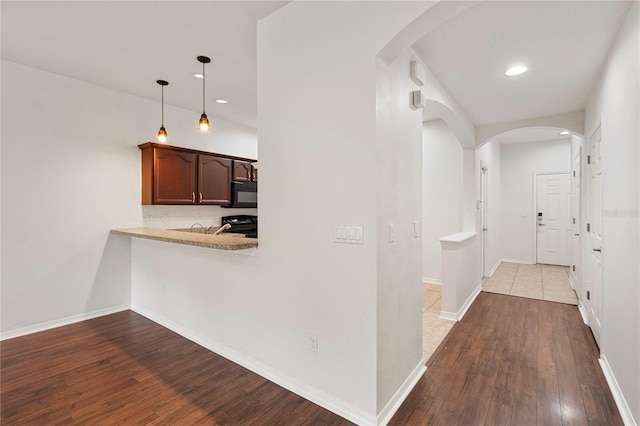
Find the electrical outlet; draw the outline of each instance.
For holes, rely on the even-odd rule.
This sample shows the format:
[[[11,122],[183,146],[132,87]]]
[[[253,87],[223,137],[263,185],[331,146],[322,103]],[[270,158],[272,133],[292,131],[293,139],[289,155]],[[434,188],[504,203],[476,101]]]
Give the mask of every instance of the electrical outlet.
[[[419,223],[418,221],[414,221],[413,223],[414,237],[415,238],[417,239],[419,236]]]
[[[313,352],[318,352],[318,337],[316,334],[310,333],[309,334],[309,350]]]

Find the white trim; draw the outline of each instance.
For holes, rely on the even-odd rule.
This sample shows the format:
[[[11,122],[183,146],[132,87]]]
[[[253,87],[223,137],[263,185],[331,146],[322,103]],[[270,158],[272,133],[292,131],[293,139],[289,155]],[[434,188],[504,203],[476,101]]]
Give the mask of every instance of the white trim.
[[[424,359],[422,359],[389,401],[377,416],[377,425],[386,425],[391,419],[425,372],[427,370]]]
[[[503,258],[502,261],[503,262],[512,263],[525,264],[530,265],[535,264],[532,260],[520,259],[507,258]]]
[[[20,328],[15,330],[2,333],[0,341],[22,336],[43,331],[99,317],[131,309],[129,304],[124,304],[113,307],[106,308],[90,312],[70,316]]]
[[[501,259],[498,259],[496,263],[492,268],[487,276],[488,277],[492,277],[495,272],[500,265],[502,261]]]
[[[464,316],[469,308],[475,300],[480,293],[482,289],[482,284],[481,282],[467,299],[460,309],[455,313],[441,310],[439,318],[446,320],[453,321],[460,321]]]
[[[422,283],[425,284],[431,284],[440,285],[442,284],[441,279],[427,277],[423,277],[422,279]]]
[[[570,269],[568,280],[571,287],[575,292],[575,287],[572,272]]]
[[[579,299],[577,307],[585,325],[589,326],[588,320],[588,316],[586,311],[580,300]]]
[[[375,425],[377,420],[375,416],[336,398],[326,393],[257,360],[243,354],[234,349],[192,331],[160,315],[151,312],[132,303],[131,310],[186,338],[203,347],[245,368],[302,397],[342,417],[359,425]]]
[[[601,354],[599,361],[600,365],[613,396],[625,426],[637,426],[637,423],[634,419],[631,411],[627,403],[611,368],[604,354]]]
[[[482,283],[480,283],[473,292],[467,299],[463,305],[458,311],[457,316],[457,321],[462,320],[462,319],[471,305],[480,293],[482,289]]]
[[[441,319],[452,321],[458,321],[458,318],[457,313],[450,312],[441,310],[439,317]]]

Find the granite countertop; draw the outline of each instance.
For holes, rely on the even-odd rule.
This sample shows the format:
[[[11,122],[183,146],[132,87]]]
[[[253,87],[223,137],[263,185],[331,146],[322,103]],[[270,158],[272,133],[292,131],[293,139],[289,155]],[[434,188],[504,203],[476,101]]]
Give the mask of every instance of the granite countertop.
[[[184,230],[158,229],[152,228],[132,228],[128,229],[115,229],[110,231],[114,234],[123,235],[139,238],[149,239],[180,244],[190,245],[221,250],[241,250],[256,247],[258,244],[258,239],[245,237],[241,235],[237,234],[224,233],[219,235],[214,235],[196,231],[192,232],[188,229]]]

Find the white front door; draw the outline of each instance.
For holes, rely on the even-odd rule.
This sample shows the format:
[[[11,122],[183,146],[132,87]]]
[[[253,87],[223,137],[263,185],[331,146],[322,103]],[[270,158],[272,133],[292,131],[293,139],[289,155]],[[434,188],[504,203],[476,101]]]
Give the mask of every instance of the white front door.
[[[588,157],[587,165],[588,177],[587,238],[588,279],[586,286],[587,295],[587,308],[589,323],[596,341],[600,346],[602,323],[601,325],[602,287],[602,245],[603,241],[602,230],[602,179],[601,136],[601,127],[599,123],[594,131],[590,133],[587,141]]]
[[[541,174],[537,176],[537,213],[536,217],[537,237],[537,263],[569,266],[571,259],[571,219],[570,214],[571,174],[567,173],[560,174]]]

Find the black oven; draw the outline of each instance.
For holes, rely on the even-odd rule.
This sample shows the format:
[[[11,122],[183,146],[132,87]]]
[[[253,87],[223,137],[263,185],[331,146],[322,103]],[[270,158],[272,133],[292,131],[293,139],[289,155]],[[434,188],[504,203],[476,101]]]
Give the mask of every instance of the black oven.
[[[231,204],[227,207],[242,208],[257,208],[257,182],[245,182],[233,181],[231,184]]]
[[[247,237],[253,238],[257,238],[258,228],[258,220],[257,216],[251,215],[236,215],[232,216],[225,216],[221,218],[221,225],[229,224],[232,227],[225,232],[232,233],[238,233],[243,234]]]

